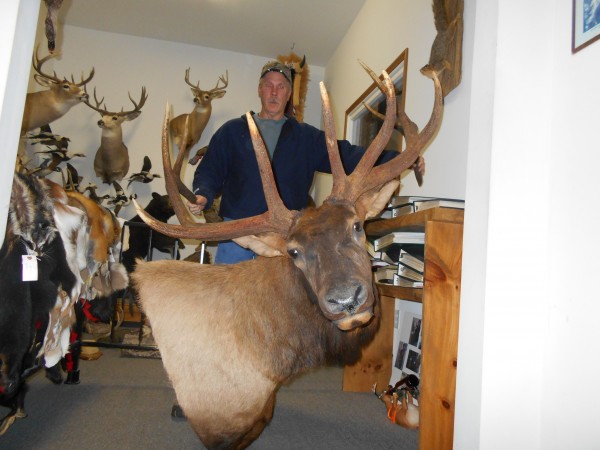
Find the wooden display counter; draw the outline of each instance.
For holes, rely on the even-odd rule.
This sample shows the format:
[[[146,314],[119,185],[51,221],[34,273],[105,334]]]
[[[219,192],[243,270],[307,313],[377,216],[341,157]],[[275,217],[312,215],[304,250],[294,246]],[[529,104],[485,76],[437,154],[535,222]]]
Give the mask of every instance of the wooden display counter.
[[[380,219],[366,224],[366,232],[372,238],[394,231],[425,231],[425,268],[423,289],[413,289],[387,285],[378,285],[382,310],[381,327],[373,342],[365,349],[362,359],[355,365],[345,367],[343,386],[344,391],[369,392],[376,381],[380,391],[389,385],[392,369],[395,298],[423,303],[421,374],[419,406],[420,410],[419,448],[423,450],[438,450],[451,449],[453,444],[453,433],[458,340],[458,328],[462,264],[463,210],[444,208],[435,208],[391,219]]]

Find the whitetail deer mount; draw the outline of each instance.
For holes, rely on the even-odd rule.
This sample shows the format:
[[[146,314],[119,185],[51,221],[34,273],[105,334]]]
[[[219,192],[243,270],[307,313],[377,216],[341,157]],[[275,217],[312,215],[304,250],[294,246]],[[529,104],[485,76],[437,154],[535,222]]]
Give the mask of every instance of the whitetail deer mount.
[[[43,64],[58,54],[51,54],[39,60],[37,47],[31,62],[35,71],[34,78],[37,83],[49,89],[42,91],[27,93],[21,129],[21,137],[27,132],[51,123],[64,115],[75,105],[87,100],[88,97],[84,87],[94,77],[94,68],[92,68],[87,78],[82,77],[79,83],[75,82],[72,74],[70,82],[66,78],[60,79],[55,72],[51,75],[42,71]]]
[[[97,123],[101,130],[101,143],[96,153],[94,161],[94,168],[96,176],[102,179],[103,182],[107,184],[122,180],[129,170],[129,156],[127,147],[123,142],[122,124],[126,121],[131,121],[137,118],[141,114],[141,110],[147,99],[146,88],[142,86],[140,100],[136,103],[128,92],[130,101],[134,104],[134,108],[128,111],[112,112],[107,109],[106,104],[101,108],[104,98],[97,100],[96,91],[94,87],[94,96],[95,106],[91,105],[86,98],[85,104],[94,110],[101,114],[101,118]]]
[[[199,140],[210,118],[212,110],[212,99],[224,97],[228,83],[228,74],[227,70],[225,76],[221,75],[218,80],[216,86],[212,89],[204,91],[199,86],[199,80],[195,86],[189,80],[190,68],[187,68],[185,76],[185,82],[189,85],[194,96],[194,109],[188,114],[182,114],[172,119],[170,123],[170,127],[174,141],[181,152],[184,135],[187,130],[187,139],[185,143],[185,148],[189,151]]]
[[[374,80],[386,94],[386,118],[380,131],[353,172],[346,176],[340,157],[329,99],[322,83],[321,89],[325,135],[333,179],[332,193],[320,207],[296,211],[287,210],[278,194],[266,149],[250,113],[247,117],[268,208],[266,212],[258,216],[214,224],[194,224],[179,195],[176,172],[172,170],[169,149],[168,112],[163,123],[163,158],[167,190],[181,225],[166,224],[153,219],[136,203],[137,212],[153,229],[173,237],[212,240],[233,239],[266,257],[231,265],[201,265],[189,262],[165,260],[139,264],[132,276],[143,308],[149,318],[164,364],[189,423],[207,448],[245,448],[259,436],[272,417],[278,387],[305,371],[329,363],[351,364],[359,359],[363,345],[369,342],[378,326],[379,312],[363,227],[364,220],[377,214],[383,209],[398,186],[400,173],[410,167],[435,134],[441,122],[443,103],[441,87],[436,72],[423,70],[435,83],[435,98],[433,112],[428,123],[420,133],[407,116],[402,117],[407,143],[405,151],[389,161],[373,167],[387,143],[394,128],[396,109],[393,85],[388,75]],[[244,392],[243,402],[239,401],[239,392]],[[233,416],[230,405],[236,405]]]

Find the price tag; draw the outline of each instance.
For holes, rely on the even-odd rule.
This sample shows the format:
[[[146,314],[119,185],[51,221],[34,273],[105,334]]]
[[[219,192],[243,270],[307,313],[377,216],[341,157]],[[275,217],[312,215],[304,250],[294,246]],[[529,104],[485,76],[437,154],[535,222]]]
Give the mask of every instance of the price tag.
[[[37,257],[34,255],[22,255],[22,281],[38,281],[38,274]]]

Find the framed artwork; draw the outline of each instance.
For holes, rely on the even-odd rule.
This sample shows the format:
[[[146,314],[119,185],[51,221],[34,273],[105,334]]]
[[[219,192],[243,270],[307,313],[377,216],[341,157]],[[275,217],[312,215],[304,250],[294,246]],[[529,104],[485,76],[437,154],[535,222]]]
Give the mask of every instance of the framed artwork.
[[[596,41],[600,38],[600,1],[596,0],[573,0],[573,13],[572,36],[572,52],[575,53]]]
[[[367,146],[372,142],[382,125],[382,120],[373,115],[366,107],[365,104],[369,105],[372,109],[384,115],[386,106],[384,95],[373,82],[354,103],[346,110],[345,121],[345,131],[344,138],[352,143],[356,145]],[[396,92],[396,101],[401,111],[404,111],[406,83],[406,69],[408,54],[408,49],[405,49],[392,63],[386,70],[395,86]],[[389,143],[385,148],[400,150],[402,149],[402,134],[395,129]]]

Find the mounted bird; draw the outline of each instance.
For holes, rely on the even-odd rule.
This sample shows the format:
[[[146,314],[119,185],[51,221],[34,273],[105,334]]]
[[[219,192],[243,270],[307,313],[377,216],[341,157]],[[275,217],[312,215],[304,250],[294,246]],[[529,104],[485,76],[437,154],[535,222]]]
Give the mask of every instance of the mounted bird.
[[[143,165],[141,171],[133,174],[128,178],[129,182],[127,185],[128,188],[132,182],[150,183],[156,178],[161,178],[160,174],[155,174],[150,172],[152,165],[150,158],[148,156],[144,156]]]
[[[108,204],[114,206],[114,213],[117,217],[122,207],[129,205],[132,197],[126,195],[123,189],[118,182],[114,181],[112,183],[116,193],[115,197],[109,198]]]

